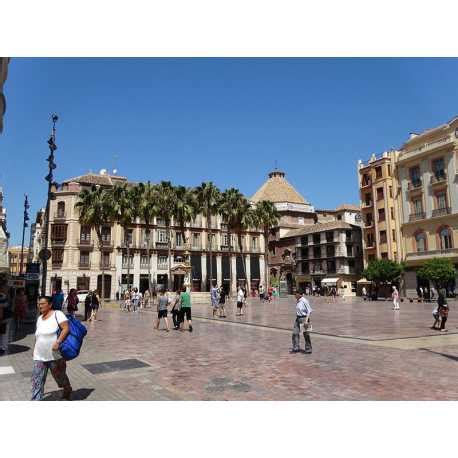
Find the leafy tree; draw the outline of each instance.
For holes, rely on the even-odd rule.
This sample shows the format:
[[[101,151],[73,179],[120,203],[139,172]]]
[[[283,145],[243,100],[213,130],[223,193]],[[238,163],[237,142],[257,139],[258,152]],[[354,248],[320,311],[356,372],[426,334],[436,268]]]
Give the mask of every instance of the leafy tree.
[[[453,264],[449,259],[441,258],[434,258],[425,262],[420,268],[417,272],[418,277],[429,281],[435,285],[436,289],[445,288],[447,284],[455,279],[457,272]]]
[[[394,261],[386,259],[378,259],[370,262],[367,267],[364,271],[363,274],[368,280],[373,281],[376,285],[376,291],[378,291],[380,285],[386,285],[394,282],[399,280],[404,268],[403,264],[398,263]]]
[[[256,227],[261,228],[264,234],[264,256],[266,268],[265,269],[265,288],[268,288],[269,284],[269,274],[270,274],[268,266],[268,246],[269,236],[271,229],[277,225],[279,220],[279,214],[274,204],[270,201],[263,200],[257,203],[255,210],[255,223]]]

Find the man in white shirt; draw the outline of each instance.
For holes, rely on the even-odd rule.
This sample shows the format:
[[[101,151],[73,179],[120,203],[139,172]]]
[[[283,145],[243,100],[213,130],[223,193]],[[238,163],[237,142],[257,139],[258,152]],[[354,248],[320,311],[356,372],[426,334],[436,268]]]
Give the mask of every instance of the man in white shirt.
[[[245,297],[244,292],[241,286],[240,285],[237,294],[237,309],[239,312],[235,315],[239,316],[242,316],[243,314],[243,306],[245,301]]]
[[[296,301],[296,316],[293,328],[292,341],[292,348],[289,353],[296,353],[300,352],[300,338],[299,336],[302,328],[305,344],[305,354],[312,354],[312,347],[310,335],[310,327],[311,329],[310,318],[312,309],[307,299],[303,296],[301,292],[296,291],[295,295]]]

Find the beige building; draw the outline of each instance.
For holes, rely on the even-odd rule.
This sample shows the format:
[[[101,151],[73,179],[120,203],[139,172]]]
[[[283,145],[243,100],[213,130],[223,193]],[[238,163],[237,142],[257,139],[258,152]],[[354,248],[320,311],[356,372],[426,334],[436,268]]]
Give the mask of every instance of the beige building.
[[[7,78],[8,72],[8,66],[10,58],[4,57],[0,57],[0,134],[3,129],[3,117],[5,113],[6,109],[6,99],[4,93],[4,84]]]
[[[397,189],[397,183],[395,175],[396,160],[399,153],[395,151],[384,152],[379,158],[374,153],[367,163],[358,161],[358,171],[363,231],[363,253],[365,267],[371,260],[380,259],[388,259],[400,262],[402,257],[401,247],[398,203],[396,199]]]
[[[405,286],[407,296],[416,296],[418,288],[425,285],[417,278],[416,269],[426,260],[436,257],[445,257],[450,259],[458,268],[458,116],[447,123],[419,134],[411,134],[410,139],[402,146],[396,165],[396,173],[399,184],[398,198],[400,209],[400,221],[403,243],[403,257],[406,263]],[[448,288],[453,289],[455,285],[451,284]]]
[[[153,285],[158,288],[166,286],[168,273],[167,236],[164,221],[156,218],[153,225],[150,243],[151,253],[148,259],[145,235],[145,225],[138,219],[129,230],[130,254],[128,259],[123,230],[119,224],[107,224],[102,228],[103,248],[99,250],[94,231],[80,225],[75,207],[80,191],[95,185],[110,187],[118,183],[126,183],[128,178],[107,174],[103,171],[99,174],[91,173],[66,180],[55,193],[55,199],[51,201],[50,214],[49,247],[53,255],[48,264],[47,289],[62,288],[65,292],[71,288],[101,290],[102,264],[105,272],[105,291],[107,297],[113,298],[130,284],[143,291],[148,288],[148,265],[150,265]],[[238,283],[245,283],[253,288],[257,287],[264,274],[264,245],[263,234],[256,230],[247,231],[242,237],[244,263],[238,253],[239,249],[235,235],[230,243],[227,227],[219,216],[212,221],[213,263],[213,276],[218,285],[224,285],[234,292]],[[172,275],[171,284],[175,289],[184,283],[189,283],[194,292],[208,291],[210,282],[209,275],[210,259],[208,252],[210,242],[206,227],[206,219],[200,214],[186,229],[190,246],[185,248],[181,231],[172,223]],[[189,258],[185,260],[188,247],[190,251]],[[37,253],[40,248],[36,246],[33,251]],[[128,270],[131,279],[128,283]],[[234,273],[231,280],[230,271]]]
[[[16,276],[20,274],[21,254],[21,246],[11,246],[8,248],[9,266],[11,275]],[[24,248],[24,256],[23,273],[25,273],[27,260],[27,248]]]
[[[3,205],[3,190],[0,185],[0,272],[6,272],[9,270],[8,257],[8,238],[9,236],[7,231],[6,222],[6,210]]]

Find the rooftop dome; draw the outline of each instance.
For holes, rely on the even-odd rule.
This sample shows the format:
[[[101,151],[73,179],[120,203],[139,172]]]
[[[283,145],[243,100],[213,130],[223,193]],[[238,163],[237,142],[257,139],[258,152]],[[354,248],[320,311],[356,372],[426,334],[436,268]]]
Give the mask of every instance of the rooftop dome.
[[[261,186],[251,199],[255,203],[264,200],[268,200],[274,203],[289,203],[310,205],[309,202],[306,201],[286,179],[284,171],[275,170],[271,172],[270,171],[268,180]]]

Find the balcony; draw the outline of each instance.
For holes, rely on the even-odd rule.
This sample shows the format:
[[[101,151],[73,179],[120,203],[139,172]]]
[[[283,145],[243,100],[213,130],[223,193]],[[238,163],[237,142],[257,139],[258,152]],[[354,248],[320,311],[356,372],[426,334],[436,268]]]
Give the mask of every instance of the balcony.
[[[201,250],[202,248],[200,243],[198,244],[194,244],[191,246],[191,250]]]
[[[430,184],[433,186],[446,183],[447,177],[445,170],[441,171],[440,171],[431,176]]]
[[[58,211],[54,213],[54,221],[65,221],[66,219],[66,212]]]
[[[422,183],[421,179],[415,179],[417,180],[412,180],[408,182],[408,184],[407,188],[409,192],[417,191],[421,191],[422,189]]]
[[[156,244],[155,244],[157,249],[168,249],[168,242],[156,242]]]
[[[367,202],[362,202],[361,207],[364,211],[364,209],[368,209],[373,207],[373,201],[365,201]]]
[[[370,179],[366,180],[362,180],[361,183],[361,189],[363,189],[371,186],[372,184],[372,180]]]
[[[81,248],[88,249],[92,250],[94,247],[94,243],[92,240],[78,239],[77,241],[77,245]]]
[[[234,251],[234,246],[222,245],[220,247],[220,251]]]
[[[54,247],[64,247],[66,243],[66,239],[51,239],[51,245]]]
[[[112,266],[110,262],[106,262],[102,261],[100,263],[100,269],[104,270],[107,269],[111,269]]]
[[[88,261],[80,261],[78,265],[79,269],[82,270],[90,270],[90,262]]]
[[[447,257],[454,257],[458,255],[458,248],[450,248],[448,249],[428,250],[424,251],[410,252],[406,254],[406,261],[412,261],[419,260],[430,257],[436,257],[439,255]]]
[[[62,259],[58,259],[56,260],[52,260],[52,268],[54,269],[58,268],[57,269],[61,268],[63,264],[63,260]]]
[[[451,213],[451,208],[449,207],[442,207],[444,208],[440,208],[432,210],[432,217],[439,217],[447,215]]]
[[[412,222],[425,219],[426,217],[426,213],[424,212],[419,212],[417,213],[413,213],[409,215],[409,222]]]
[[[163,263],[164,262],[159,263],[158,261],[157,268],[159,270],[167,270],[168,268],[168,264],[167,262]]]

